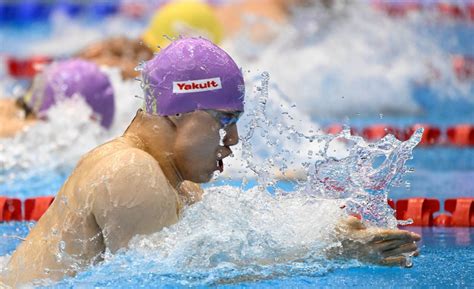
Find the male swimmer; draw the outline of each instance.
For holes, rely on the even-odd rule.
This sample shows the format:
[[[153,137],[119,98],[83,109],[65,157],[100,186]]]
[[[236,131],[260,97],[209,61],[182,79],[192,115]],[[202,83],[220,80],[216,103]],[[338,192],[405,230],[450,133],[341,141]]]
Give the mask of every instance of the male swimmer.
[[[239,141],[236,123],[244,108],[244,81],[241,71],[228,54],[210,42],[201,38],[186,38],[175,41],[145,64],[142,74],[145,94],[145,110],[139,110],[123,135],[93,150],[84,156],[63,186],[52,204],[27,237],[13,254],[1,280],[7,285],[15,287],[44,279],[59,280],[65,276],[73,276],[79,271],[102,260],[105,251],[113,253],[127,246],[132,236],[153,234],[177,222],[184,207],[200,199],[200,192],[179,187],[184,180],[200,183],[208,182],[215,171],[224,169],[223,159],[231,154],[231,147]],[[419,236],[405,231],[367,228],[354,217],[342,222],[337,231],[344,248],[330,253],[335,257],[342,256],[380,264],[397,265],[404,263],[404,253],[416,253]],[[220,130],[225,130],[224,139],[220,139]]]
[[[226,36],[232,36],[243,30],[247,33],[248,38],[256,42],[263,43],[269,42],[275,37],[277,32],[274,28],[289,22],[292,16],[293,9],[296,7],[305,7],[314,5],[319,1],[324,7],[329,9],[332,5],[333,0],[261,0],[257,1],[253,0],[242,0],[238,1],[230,1],[217,7],[217,14],[224,26]]]
[[[271,22],[277,24],[284,24],[291,15],[292,6],[301,6],[314,4],[315,0],[254,0],[232,1],[214,7],[198,0],[181,0],[177,1],[171,1],[159,8],[153,16],[145,32],[137,39],[125,37],[116,37],[94,43],[81,50],[76,56],[93,61],[100,65],[115,66],[120,68],[124,78],[129,79],[140,75],[136,69],[137,63],[151,59],[154,53],[165,47],[170,43],[170,39],[175,39],[181,36],[201,36],[210,40],[214,43],[219,44],[223,38],[223,35],[232,36],[246,27],[245,19],[249,18],[259,19],[256,23],[250,24],[250,39],[260,42],[267,42],[275,36],[273,32],[266,23]],[[327,7],[332,0],[323,0]]]
[[[95,43],[85,48],[76,55],[76,56],[93,61],[101,65],[114,66],[119,67],[122,72],[122,76],[127,79],[139,76],[139,72],[135,68],[139,62],[149,60],[152,58],[154,52],[159,51],[159,47],[164,48],[170,43],[170,39],[177,38],[181,36],[202,36],[218,44],[221,40],[223,31],[213,8],[205,3],[194,0],[183,0],[179,1],[171,1],[158,9],[152,18],[148,27],[139,39],[133,39],[126,37],[118,37],[109,39]]]
[[[65,98],[70,98],[74,96],[83,97],[86,102],[91,108],[93,112],[92,118],[97,119],[104,128],[109,128],[112,123],[115,109],[114,104],[114,92],[111,84],[106,74],[102,72],[96,64],[85,60],[75,59],[60,61],[54,63],[45,68],[45,70],[36,76],[31,87],[25,96],[18,99],[4,99],[0,100],[0,137],[11,137],[25,128],[40,119],[45,119],[48,109],[58,102]]]

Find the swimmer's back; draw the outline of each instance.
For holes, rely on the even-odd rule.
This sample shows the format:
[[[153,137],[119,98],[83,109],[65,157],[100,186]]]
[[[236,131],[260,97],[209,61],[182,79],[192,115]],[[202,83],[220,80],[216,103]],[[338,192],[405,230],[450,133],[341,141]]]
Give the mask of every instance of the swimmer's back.
[[[149,234],[175,223],[178,218],[177,212],[178,206],[177,194],[168,183],[156,160],[150,155],[122,138],[118,138],[93,150],[84,156],[59,192],[52,205],[32,230],[25,241],[17,248],[8,265],[10,272],[7,279],[2,281],[14,286],[38,279],[50,278],[57,281],[65,275],[73,275],[83,268],[102,260],[102,255],[106,249],[115,252],[119,249],[125,247],[133,236],[139,234]]]

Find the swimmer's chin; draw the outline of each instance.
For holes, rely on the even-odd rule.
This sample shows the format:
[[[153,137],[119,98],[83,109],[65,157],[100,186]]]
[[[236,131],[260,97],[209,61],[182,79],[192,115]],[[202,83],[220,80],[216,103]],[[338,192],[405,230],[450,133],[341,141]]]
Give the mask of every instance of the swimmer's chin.
[[[208,169],[206,173],[203,173],[199,175],[192,177],[189,176],[184,178],[185,180],[190,181],[196,183],[207,183],[211,181],[214,177],[215,173],[218,172],[222,173],[224,170],[222,166],[216,166],[216,167]]]
[[[206,183],[207,183],[211,181],[214,175],[214,172],[218,170],[213,170],[206,174],[202,174],[202,175],[191,178],[185,178],[185,180],[190,181],[196,183],[201,183],[199,184]]]

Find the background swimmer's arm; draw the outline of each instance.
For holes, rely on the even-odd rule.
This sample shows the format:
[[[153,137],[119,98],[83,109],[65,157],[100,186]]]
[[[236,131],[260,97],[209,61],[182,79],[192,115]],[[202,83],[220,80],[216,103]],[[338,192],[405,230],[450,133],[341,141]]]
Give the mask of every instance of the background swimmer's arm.
[[[177,195],[170,187],[157,162],[149,155],[137,149],[128,149],[115,159],[116,164],[123,166],[109,181],[106,185],[107,190],[98,195],[94,203],[93,213],[98,224],[102,231],[106,247],[113,253],[122,248],[127,246],[129,242],[135,235],[156,233],[165,227],[178,222],[177,209]]]
[[[420,240],[420,236],[414,233],[408,231],[395,229],[386,229],[374,227],[366,227],[361,221],[354,217],[350,217],[341,221],[336,228],[336,239],[340,244],[340,246],[331,247],[326,253],[329,258],[357,259],[363,262],[392,266],[403,266],[408,267],[412,264],[407,260],[407,255],[417,256],[418,252],[416,242]]]
[[[153,57],[153,51],[145,45],[138,39],[130,39],[126,37],[115,37],[99,42],[90,45],[79,52],[76,56],[82,58],[95,62],[99,65],[112,66],[117,66],[121,69],[123,77],[127,79],[135,77],[139,75],[139,72],[135,71],[135,67],[142,61],[148,60]]]

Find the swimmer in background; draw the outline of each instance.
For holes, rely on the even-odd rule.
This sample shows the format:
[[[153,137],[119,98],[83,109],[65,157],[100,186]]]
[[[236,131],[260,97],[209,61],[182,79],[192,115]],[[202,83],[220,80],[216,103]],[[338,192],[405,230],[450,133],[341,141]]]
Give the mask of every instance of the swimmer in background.
[[[216,7],[217,14],[224,26],[226,37],[232,37],[244,29],[249,33],[248,38],[254,42],[263,43],[269,42],[274,38],[278,32],[275,27],[288,23],[292,16],[293,9],[297,7],[306,7],[316,5],[320,3],[322,8],[329,9],[334,5],[333,0],[262,0],[257,1],[253,0],[239,0],[235,1],[229,1],[229,3],[222,4]]]
[[[231,147],[238,142],[237,122],[244,109],[244,83],[242,72],[229,55],[210,42],[201,38],[186,38],[175,41],[145,64],[142,76],[144,84],[145,104],[144,110],[140,109],[123,135],[93,150],[84,156],[63,186],[50,207],[13,254],[0,280],[5,284],[16,287],[26,284],[39,284],[40,279],[60,280],[66,276],[73,276],[78,272],[101,261],[106,251],[113,253],[125,248],[134,236],[152,234],[178,222],[184,208],[201,199],[202,192],[190,188],[184,189],[180,186],[185,180],[200,183],[208,182],[216,171],[223,171],[225,158],[232,153]],[[417,254],[416,242],[421,237],[407,231],[376,228],[367,228],[356,218],[341,221],[337,229],[337,235],[343,247],[328,253],[331,257],[353,258],[372,263],[388,265],[405,265],[406,259],[405,254]],[[225,130],[225,136],[221,139],[220,130]]]
[[[154,53],[159,51],[159,47],[164,48],[170,43],[170,39],[177,38],[181,36],[201,36],[217,44],[221,41],[223,32],[222,27],[213,8],[205,3],[193,0],[181,0],[183,1],[171,2],[159,8],[153,16],[146,31],[137,39],[132,39],[125,36],[112,38],[92,44],[81,51],[75,56],[93,61],[100,65],[115,66],[120,68],[124,78],[129,79],[139,76],[139,72],[135,69],[138,63],[151,59]]]
[[[313,5],[314,0],[262,0],[256,1],[252,0],[236,1],[229,3],[218,5],[214,7],[198,0],[183,0],[179,1],[171,1],[158,9],[152,18],[146,31],[137,39],[129,38],[125,36],[112,38],[94,43],[81,50],[76,56],[93,61],[100,65],[113,66],[119,67],[125,80],[139,76],[139,72],[135,69],[138,63],[152,58],[153,54],[159,51],[158,47],[164,48],[170,43],[170,39],[175,39],[181,36],[201,36],[217,44],[223,40],[223,36],[232,37],[245,26],[244,18],[250,16],[268,20],[278,24],[286,23],[291,15],[291,8],[295,6]],[[267,25],[261,23],[252,26],[250,38],[255,41],[262,42],[268,42],[275,36]],[[321,2],[327,7],[331,6],[331,1],[326,0]]]
[[[36,76],[31,87],[24,97],[17,99],[0,99],[0,138],[8,137],[12,137],[25,128],[35,123],[39,120],[45,120],[48,109],[63,98],[70,98],[76,95],[83,98],[93,111],[91,118],[98,120],[104,128],[108,128],[112,125],[115,109],[114,90],[106,74],[102,72],[96,64],[85,60],[74,59],[55,62],[48,66],[40,73]]]

